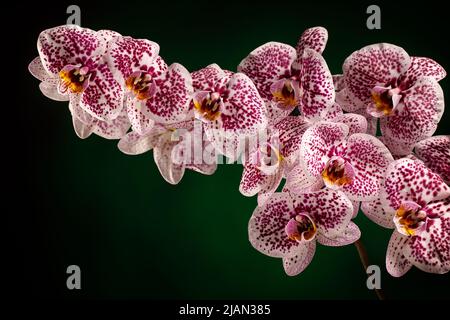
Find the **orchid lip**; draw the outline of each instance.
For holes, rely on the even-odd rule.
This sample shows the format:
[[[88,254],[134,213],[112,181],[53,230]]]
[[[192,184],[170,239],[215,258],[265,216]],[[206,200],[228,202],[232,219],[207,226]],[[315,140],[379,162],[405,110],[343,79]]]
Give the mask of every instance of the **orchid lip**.
[[[156,90],[156,85],[153,80],[152,76],[146,72],[136,71],[131,74],[125,81],[125,85],[127,89],[136,99],[141,100],[145,100],[153,96]]]
[[[317,233],[317,229],[316,225],[312,219],[309,215],[304,213],[300,213],[293,218],[287,223],[285,227],[285,231],[289,239],[299,242],[299,243],[304,242],[308,242],[314,239]]]
[[[371,95],[372,103],[369,104],[367,108],[367,112],[373,116],[378,118],[391,115],[401,100],[402,99],[401,90],[399,87],[393,88],[390,86],[385,87],[381,86],[375,86],[371,91]]]
[[[321,174],[325,184],[328,188],[335,189],[339,189],[339,188],[352,183],[355,175],[354,170],[350,163],[341,157],[339,156],[332,156],[328,161],[325,166]]]
[[[217,120],[220,116],[222,112],[223,108],[223,100],[221,94],[217,92],[200,92],[194,95],[193,102],[196,113],[196,117],[201,120],[205,122],[213,121]]]
[[[62,91],[65,92],[68,90],[72,93],[80,93],[84,91],[88,86],[90,77],[91,77],[90,70],[87,66],[83,66],[79,64],[77,65],[66,65],[59,73],[59,75],[61,82]]]
[[[422,210],[421,206],[414,202],[410,201],[404,201],[397,210],[395,215],[393,219],[395,225],[398,232],[406,236],[412,236],[416,235],[421,232],[425,228],[426,224],[427,214],[424,210]]]
[[[277,102],[280,107],[285,108],[289,108],[294,107],[298,105],[298,91],[300,91],[296,88],[298,85],[298,81],[291,79],[281,79],[276,82],[271,86],[270,90],[272,94],[274,101]]]

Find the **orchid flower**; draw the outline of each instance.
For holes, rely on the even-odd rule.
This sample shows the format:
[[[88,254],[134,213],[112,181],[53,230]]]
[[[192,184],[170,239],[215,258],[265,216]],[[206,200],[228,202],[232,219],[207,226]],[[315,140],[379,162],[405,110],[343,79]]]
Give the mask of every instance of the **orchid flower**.
[[[151,131],[153,122],[161,124],[173,124],[193,119],[189,114],[189,105],[193,91],[190,73],[181,64],[173,63],[169,67],[159,55],[159,45],[151,41],[143,39],[134,39],[130,37],[116,37],[110,41],[107,52],[109,65],[115,72],[116,81],[121,84],[122,88],[126,92],[125,101],[126,110],[132,125],[133,131],[143,136],[149,131]]]
[[[262,206],[258,206],[250,219],[248,228],[250,242],[255,249],[268,256],[282,259],[285,272],[291,276],[298,275],[309,265],[315,253],[316,241],[323,245],[332,246],[341,246],[353,243],[360,238],[360,232],[357,226],[350,221],[353,211],[352,204],[342,192],[328,189],[300,194],[293,196],[286,192],[273,194]]]
[[[431,136],[435,131],[444,110],[444,99],[442,90],[438,82],[446,76],[445,70],[437,63],[431,59],[420,57],[410,57],[402,48],[390,44],[382,43],[365,47],[351,54],[345,61],[343,67],[344,86],[338,82],[339,91],[335,97],[345,110],[354,112],[358,108],[366,109],[368,114],[376,118],[380,118],[380,126],[382,134],[390,139],[411,147],[417,142]]]
[[[113,78],[112,70],[108,67],[105,56],[108,41],[114,37],[120,36],[117,32],[106,30],[94,31],[74,25],[65,25],[43,31],[38,37],[38,47],[39,55],[30,63],[29,68],[30,73],[41,81],[39,87],[42,93],[49,98],[58,101],[69,101],[69,109],[72,115],[75,132],[81,138],[85,138],[94,133],[108,139],[118,139],[124,135],[130,126],[128,119],[122,111],[122,100],[123,92],[117,82]]]
[[[97,32],[74,25],[65,25],[43,31],[39,36],[38,41],[39,57],[33,60],[29,67],[30,72],[42,82],[40,86],[42,92],[47,96],[55,100],[66,101],[74,97],[79,97],[79,106],[90,115],[100,120],[106,121],[114,119],[120,114],[123,104],[123,91],[120,85],[114,78],[113,72],[109,67],[105,58],[108,41],[113,37],[120,35],[112,31],[102,30]]]
[[[384,227],[394,229],[388,247],[386,259],[386,266],[389,273],[394,276],[399,277],[405,274],[413,265],[424,271],[434,273],[447,273],[450,269],[450,189],[438,175],[430,170],[420,161],[415,161],[411,159],[399,159],[389,165],[382,190],[380,194],[380,198],[374,201],[362,204],[362,210],[373,221]]]
[[[216,64],[212,64],[200,70],[192,72],[193,86],[195,90],[192,101],[192,106],[195,118],[202,121],[206,135],[208,139],[220,153],[235,160],[241,151],[241,141],[256,134],[260,130],[265,128],[267,123],[264,111],[264,103],[254,85],[248,77],[242,73],[234,73],[223,70]]]
[[[387,148],[375,137],[362,133],[355,133],[349,136],[349,127],[343,123],[319,122],[307,129],[302,138],[300,153],[300,161],[310,181],[322,180],[327,188],[340,189],[353,201],[367,201],[376,199],[379,193],[381,180],[388,165],[393,159]]]
[[[334,102],[335,95],[332,77],[327,65],[321,54],[325,47],[328,36],[327,30],[319,26],[305,30],[295,48],[286,44],[275,42],[269,42],[253,50],[238,66],[238,71],[242,72],[249,76],[255,84],[261,96],[265,100],[268,111],[268,117],[272,120],[289,115],[295,107],[299,107],[303,116],[310,121],[321,119]]]
[[[209,141],[205,140],[201,125],[197,121],[193,120],[170,125],[172,126],[152,123],[151,128],[146,134],[142,135],[134,131],[130,132],[119,141],[118,146],[121,151],[126,154],[133,155],[141,154],[153,149],[154,160],[163,178],[168,182],[172,184],[178,184],[184,175],[185,169],[189,169],[206,175],[210,175],[214,173],[217,167],[216,155],[215,150]]]

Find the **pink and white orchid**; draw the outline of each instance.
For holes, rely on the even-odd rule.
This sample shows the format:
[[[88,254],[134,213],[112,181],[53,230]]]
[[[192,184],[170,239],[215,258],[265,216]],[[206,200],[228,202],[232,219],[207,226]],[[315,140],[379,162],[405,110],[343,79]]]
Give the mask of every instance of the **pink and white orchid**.
[[[217,64],[213,64],[192,73],[194,91],[192,102],[195,117],[203,122],[205,132],[209,140],[220,153],[236,161],[242,149],[242,143],[249,137],[254,135],[260,130],[265,128],[267,123],[266,117],[264,111],[264,103],[252,81],[244,73],[233,73],[223,70]]]
[[[125,101],[126,109],[134,131],[142,135],[151,130],[153,122],[169,125],[193,119],[189,114],[189,105],[193,91],[191,74],[180,64],[176,63],[168,66],[159,55],[159,45],[151,41],[143,39],[134,39],[130,37],[116,37],[109,42],[107,55],[110,67],[115,71],[115,78],[126,93]]]
[[[327,65],[321,54],[325,47],[328,36],[327,30],[319,26],[305,30],[295,48],[286,44],[275,42],[269,42],[253,50],[238,66],[238,71],[242,72],[249,76],[255,84],[261,96],[265,100],[268,110],[268,117],[272,120],[286,116],[295,108],[299,107],[303,116],[308,120],[317,120],[322,118],[334,102],[335,95],[332,77]]]
[[[126,116],[122,111],[123,92],[118,84],[114,79],[113,71],[108,67],[105,56],[109,39],[121,35],[113,31],[106,30],[94,31],[74,25],[67,25],[45,30],[39,35],[38,44],[39,55],[30,63],[29,68],[30,73],[42,82],[39,86],[43,94],[49,98],[58,101],[69,101],[69,108],[71,112],[75,131],[80,138],[86,138],[92,133],[108,139],[120,139],[129,128],[130,124]]]
[[[410,57],[402,48],[390,44],[382,43],[365,47],[351,54],[345,61],[343,67],[343,76],[344,86],[338,82],[339,92],[336,99],[345,110],[353,112],[358,109],[366,109],[369,114],[376,118],[380,118],[380,126],[382,134],[390,139],[412,147],[415,143],[431,136],[435,131],[444,110],[444,99],[442,90],[438,82],[446,76],[445,70],[437,63],[431,59],[420,57]]]
[[[357,226],[350,221],[353,211],[352,204],[342,192],[334,190],[324,189],[318,191],[299,194],[294,196],[286,192],[273,194],[263,205],[256,208],[249,222],[248,230],[250,242],[255,249],[271,257],[282,258],[285,272],[291,276],[299,275],[311,262],[316,250],[316,242],[328,246],[341,246],[353,243],[360,238],[360,232]]]
[[[424,271],[434,273],[447,273],[450,269],[450,188],[440,177],[425,166],[422,162],[404,158],[391,163],[388,168],[382,190],[379,199],[362,205],[363,212],[374,221],[384,227],[395,229],[389,243],[386,259],[386,266],[389,273],[394,276],[399,277],[405,274],[413,265]]]
[[[343,123],[318,122],[307,130],[302,137],[300,153],[300,160],[306,174],[311,181],[323,180],[326,187],[333,189],[341,189],[351,200],[360,201],[374,200],[379,194],[381,181],[386,168],[393,159],[387,148],[375,137],[362,133],[349,134],[349,127]]]
[[[113,71],[109,67],[105,58],[108,41],[115,36],[120,36],[116,32],[104,30],[95,31],[74,25],[65,25],[43,31],[39,36],[38,41],[39,57],[32,61],[29,67],[30,72],[42,82],[40,86],[42,92],[51,99],[66,101],[75,96],[79,96],[79,104],[82,109],[95,118],[106,121],[114,119],[120,114],[123,104],[123,91],[120,85],[114,78]]]

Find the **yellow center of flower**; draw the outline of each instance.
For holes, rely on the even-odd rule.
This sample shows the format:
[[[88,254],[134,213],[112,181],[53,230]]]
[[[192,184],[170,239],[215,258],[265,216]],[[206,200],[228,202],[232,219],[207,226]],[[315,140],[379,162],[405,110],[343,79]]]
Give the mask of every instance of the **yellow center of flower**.
[[[421,210],[416,210],[407,208],[403,205],[401,205],[396,212],[394,220],[397,226],[401,229],[402,233],[406,235],[411,236],[415,235],[416,231],[420,226],[422,222],[424,222],[427,216],[425,212]]]
[[[348,175],[345,171],[345,162],[341,157],[336,159],[330,159],[321,174],[322,177],[327,184],[336,185],[341,187],[350,184],[352,181],[352,177]]]
[[[295,91],[290,80],[286,80],[281,90],[276,91],[272,92],[274,99],[277,103],[283,107],[288,108],[295,107],[297,104],[297,100],[295,96]]]
[[[286,228],[286,232],[290,240],[299,241],[303,241],[301,240],[307,241],[311,240],[317,232],[317,228],[315,224],[309,216],[301,214],[303,215],[298,215],[293,219],[289,222]]]
[[[220,111],[220,107],[222,100],[218,93],[211,93],[206,96],[202,101],[200,101],[193,99],[194,106],[197,111],[202,117],[204,119],[211,121],[217,120],[221,113]]]
[[[382,113],[385,115],[390,115],[393,109],[393,104],[392,100],[389,96],[388,91],[386,91],[380,94],[375,92],[371,92],[371,97],[377,111]]]
[[[126,79],[125,84],[127,90],[133,93],[136,99],[140,100],[144,100],[150,97],[151,93],[152,77],[146,73],[136,72],[131,75]]]
[[[79,93],[83,92],[86,87],[86,81],[90,81],[88,79],[89,77],[79,68],[74,68],[68,70],[64,69],[59,72],[59,76],[62,82],[63,86],[69,90],[73,93]]]

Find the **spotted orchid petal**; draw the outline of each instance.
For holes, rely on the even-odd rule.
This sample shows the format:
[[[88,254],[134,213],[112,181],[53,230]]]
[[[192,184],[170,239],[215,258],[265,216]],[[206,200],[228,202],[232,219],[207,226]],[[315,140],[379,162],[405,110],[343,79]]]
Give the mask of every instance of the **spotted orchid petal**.
[[[209,91],[214,90],[216,86],[223,78],[229,79],[232,75],[228,74],[223,70],[216,64],[211,64],[204,68],[193,72],[191,74],[194,89],[198,91]]]
[[[180,64],[174,62],[168,69],[166,73],[159,78],[155,79],[157,90],[155,94],[147,100],[146,105],[150,115],[154,121],[167,124],[179,122],[188,120],[192,118],[189,114],[190,101],[193,93],[192,80],[190,73]]]
[[[361,209],[364,214],[371,220],[377,224],[385,228],[394,229],[395,225],[393,220],[393,216],[392,212],[386,212],[383,208],[380,198],[378,198],[372,201],[365,201],[361,202]]]
[[[55,85],[55,87],[58,81],[58,77],[54,75],[49,74],[45,69],[42,63],[40,56],[38,56],[29,63],[28,69],[29,71],[34,77],[43,82],[49,82]]]
[[[141,135],[136,132],[132,131],[128,133],[119,141],[118,146],[119,150],[126,154],[131,155],[136,155],[144,153],[154,148],[157,144],[161,135],[167,131],[164,127],[155,125],[150,132],[145,135]]]
[[[72,119],[72,121],[74,129],[75,132],[80,139],[85,139],[89,137],[92,133],[94,130],[94,128],[92,124],[86,124],[82,122],[77,118],[73,116]]]
[[[283,176],[284,169],[283,166],[278,170],[274,173],[275,174],[269,176],[270,178],[269,182],[264,186],[258,194],[257,200],[258,206],[262,206],[277,190],[282,180]]]
[[[349,135],[351,135],[357,133],[366,133],[368,125],[365,117],[361,115],[357,114],[349,113],[345,113],[347,114],[344,114],[336,120],[336,122],[340,122],[347,125],[349,128]]]
[[[217,163],[195,163],[191,163],[189,164],[185,164],[185,166],[186,168],[202,174],[205,175],[210,175],[214,174],[217,169]]]
[[[297,54],[300,58],[302,56],[305,49],[308,48],[313,50],[320,54],[324,51],[328,38],[328,33],[326,29],[322,27],[311,27],[313,28],[306,29],[301,36],[296,46]]]
[[[50,74],[46,71],[42,63],[40,56],[38,56],[29,64],[28,69],[33,76],[41,81],[39,85],[40,90],[46,97],[56,101],[68,101],[69,99],[68,95],[62,94],[58,91],[58,87],[59,79],[57,76]],[[75,127],[79,127],[77,124]]]
[[[173,159],[176,163],[180,164],[184,163],[186,168],[202,174],[209,175],[213,174],[217,168],[216,152],[214,148],[208,140],[203,139],[203,129],[200,121],[189,121],[182,125],[178,125],[178,128],[174,131],[175,135],[174,140],[178,139],[179,143],[174,148],[173,155]],[[189,126],[192,122],[193,127]]]
[[[73,126],[75,132],[79,138],[84,139],[88,138],[94,131],[95,124],[94,123],[94,118],[88,113],[81,108],[79,104],[81,95],[71,95],[69,102],[69,110],[72,116],[72,120]]]
[[[433,171],[441,176],[442,179],[448,184],[450,184],[450,135],[442,135],[438,136],[435,136],[421,141],[414,146],[414,151],[418,158],[423,161],[426,166]]]
[[[299,151],[301,147],[302,136],[310,124],[303,117],[297,116],[287,116],[274,125],[272,128],[278,132],[279,142],[281,147],[279,151],[285,161],[287,162],[288,166],[294,165],[298,159]]]
[[[261,192],[274,191],[278,185],[281,180],[282,175],[277,172],[271,175],[264,174],[255,164],[247,163],[244,168],[239,188],[240,192],[245,196],[251,197]]]
[[[60,71],[67,65],[74,65],[85,62],[95,64],[101,59],[106,49],[106,42],[104,38],[99,36],[95,31],[74,25],[65,25],[45,30],[39,35],[38,42],[38,49],[42,64],[47,73],[52,76],[58,77]]]
[[[103,121],[93,117],[90,114],[80,107],[80,103],[81,95],[70,95],[69,109],[72,115],[74,128],[77,135],[82,139],[88,138],[92,132],[99,136],[106,139],[121,139],[126,133],[130,127],[128,116],[124,109],[115,119],[107,121]]]
[[[308,214],[313,220],[317,227],[318,234],[322,235],[330,239],[334,239],[342,235],[346,229],[353,215],[353,207],[351,201],[340,191],[326,189],[322,189],[317,191],[297,194],[293,198],[295,210],[295,214],[304,213]]]
[[[344,115],[343,111],[341,107],[338,103],[335,102],[327,111],[327,112],[323,119],[325,121],[334,122],[338,122],[339,118]]]
[[[435,79],[428,77],[423,77],[418,79],[412,87],[404,91],[404,96],[394,112],[394,114],[388,117],[384,117],[380,119],[380,126],[382,134],[398,141],[408,144],[415,143],[431,136],[435,131],[444,111],[444,98],[442,89]]]
[[[90,115],[92,114],[90,114],[80,107],[81,94],[75,94],[74,95],[70,95],[69,105],[69,109],[73,117],[77,118],[79,120],[83,123],[89,125],[93,124],[95,118]]]
[[[122,86],[116,81],[113,74],[107,65],[107,64],[103,59],[98,62],[95,71],[95,77],[91,80],[89,80],[89,84],[86,89],[82,92],[80,103],[80,106],[97,119],[106,121],[114,119],[119,115],[122,110],[123,105],[124,93]]]
[[[384,188],[381,189],[380,197],[383,207],[387,214],[393,215],[403,202],[411,201],[423,207],[430,202],[446,198],[450,196],[450,187],[443,182],[440,176],[428,169],[422,162],[404,158],[391,162],[388,168],[385,177]]]
[[[371,102],[371,92],[372,88],[378,85],[388,85],[393,79],[397,79],[408,70],[411,63],[411,59],[404,49],[394,45],[385,43],[381,43],[367,46],[351,54],[345,61],[343,65],[343,69],[347,91],[351,99],[355,99],[357,103],[366,106]]]
[[[184,163],[177,163],[174,159],[174,148],[178,143],[178,141],[172,141],[172,135],[169,131],[168,133],[161,135],[156,145],[153,149],[154,160],[163,178],[169,183],[174,185],[179,183],[183,176],[185,171],[185,167]]]
[[[441,207],[440,209],[443,214],[437,218],[428,220],[427,228],[427,232],[423,232],[416,236],[411,237],[404,248],[404,253],[407,259],[415,266],[421,270],[426,272],[442,274],[450,271],[450,197],[444,200],[434,204]]]
[[[396,231],[394,231],[390,239],[387,251],[386,258],[386,266],[387,270],[391,275],[395,277],[399,277],[403,276],[406,272],[410,270],[413,264],[406,258],[405,253],[405,247],[410,239]]]
[[[289,257],[283,257],[282,261],[283,265],[285,271],[288,276],[295,276],[303,272],[306,268],[311,262],[314,256],[316,248],[316,242],[312,241],[298,247],[293,256]]]
[[[285,186],[288,191],[294,194],[302,193],[306,192],[317,191],[323,187],[323,180],[321,179],[311,180],[308,176],[304,169],[302,165],[298,165],[289,170],[287,174]]]
[[[300,82],[302,90],[300,109],[303,116],[310,121],[314,121],[322,119],[326,116],[328,109],[332,107],[335,99],[335,93],[332,76],[324,59],[320,54],[313,50],[306,48],[301,59],[301,71]]]
[[[378,138],[386,145],[386,146],[394,157],[403,157],[411,154],[413,150],[414,146],[414,144],[412,143],[406,144],[403,142],[398,141],[389,137],[390,136],[382,136]]]
[[[285,226],[295,214],[292,200],[288,193],[276,193],[266,201],[264,205],[256,208],[249,222],[248,229],[250,242],[254,248],[266,255],[279,258],[286,257],[290,257],[295,255],[300,244],[296,241],[291,239],[286,235]]]
[[[324,122],[319,122],[308,129],[304,132],[302,139],[300,153],[300,159],[306,173],[311,180],[314,180],[319,177],[327,161],[326,156],[329,150],[334,146],[344,141],[348,133],[348,126],[340,123]]]
[[[108,121],[103,121],[96,119],[94,121],[94,131],[97,135],[106,139],[121,139],[126,134],[129,129],[131,125],[127,114],[124,108],[121,113],[115,119]]]
[[[335,96],[336,103],[337,103],[341,106],[344,111],[349,112],[356,113],[360,110],[366,110],[366,106],[362,103],[351,97],[346,87],[345,87],[339,91],[336,91]]]
[[[246,137],[254,135],[268,123],[264,111],[264,103],[258,93],[255,86],[247,76],[241,73],[236,73],[231,78],[227,86],[229,93],[223,104],[224,111],[217,120],[211,121],[205,123],[205,132],[209,140],[219,152],[233,159],[237,159],[243,143]]]
[[[155,122],[151,118],[150,113],[145,103],[147,102],[136,99],[129,96],[125,98],[126,110],[127,113],[132,126],[133,131],[140,135],[146,135],[152,128]]]
[[[353,180],[350,184],[344,186],[343,190],[351,200],[366,201],[375,200],[378,196],[380,192],[381,184],[385,171],[388,166],[393,160],[392,156],[387,148],[376,138],[366,134],[359,133],[351,135],[348,139],[346,151],[344,156],[349,162],[353,168],[355,174]]]
[[[286,44],[275,42],[269,42],[255,49],[245,58],[241,61],[238,67],[238,71],[247,75],[255,84],[262,98],[266,101],[271,101],[273,97],[270,88],[273,83],[281,78],[289,72],[292,64],[297,56],[294,48]]]
[[[435,61],[429,58],[423,57],[411,57],[411,64],[404,77],[404,81],[407,85],[415,82],[418,78],[422,77],[427,76],[433,77],[436,81],[440,81],[446,77],[446,72],[444,68]]]
[[[357,225],[354,223],[350,221],[342,234],[336,237],[331,239],[322,234],[319,233],[317,236],[317,241],[321,244],[323,245],[336,247],[341,246],[347,245],[353,243],[359,239],[361,235],[361,233]]]
[[[276,102],[272,101],[268,102],[265,102],[265,112],[269,126],[271,126],[282,120],[284,118],[288,116],[292,111],[293,110],[283,108],[279,108]]]
[[[52,82],[44,81],[39,84],[39,88],[43,95],[53,100],[58,101],[68,101],[70,96],[66,95],[60,94],[57,88],[57,84]]]
[[[124,85],[127,78],[135,71],[151,71],[151,68],[154,68],[153,63],[159,52],[159,45],[155,42],[144,39],[135,39],[128,37],[116,37],[109,41],[107,51],[108,63],[111,69],[116,70],[115,75],[118,82]]]
[[[208,141],[210,141],[216,151],[220,154],[228,158],[228,162],[231,163],[237,161],[240,155],[244,152],[247,139],[247,137],[236,133],[223,130],[217,123],[210,123],[204,126],[205,128],[205,134]]]

